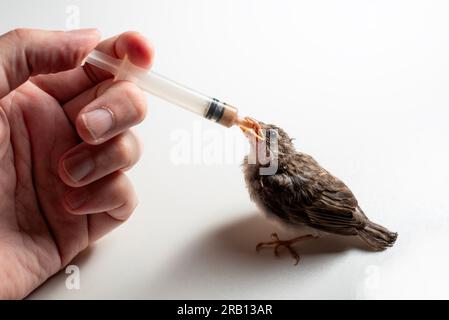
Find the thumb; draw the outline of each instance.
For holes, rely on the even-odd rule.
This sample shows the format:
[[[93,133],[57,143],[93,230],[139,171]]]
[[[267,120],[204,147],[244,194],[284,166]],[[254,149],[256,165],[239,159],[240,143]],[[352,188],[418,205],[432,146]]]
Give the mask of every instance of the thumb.
[[[0,36],[0,99],[26,81],[31,76],[39,74],[54,73],[74,68],[79,65],[87,55],[98,43],[100,39],[100,33],[95,29],[83,29],[66,32],[60,31],[49,31],[26,29],[18,29]]]

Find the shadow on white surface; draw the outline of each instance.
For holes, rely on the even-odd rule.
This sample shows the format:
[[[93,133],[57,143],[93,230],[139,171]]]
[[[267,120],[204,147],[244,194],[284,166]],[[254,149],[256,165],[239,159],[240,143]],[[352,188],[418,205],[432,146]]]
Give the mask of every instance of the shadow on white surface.
[[[206,241],[208,243],[216,246],[217,251],[223,252],[228,255],[246,255],[250,259],[257,260],[256,264],[261,262],[255,253],[255,245],[261,241],[270,241],[270,235],[273,231],[277,231],[282,240],[287,240],[291,236],[281,236],[283,233],[269,223],[262,217],[258,213],[254,213],[237,220],[229,224],[225,225],[211,233]],[[360,249],[370,249],[356,237],[352,237],[333,235],[328,235],[322,238],[314,240],[306,241],[294,245],[294,247],[305,260],[309,255],[316,255],[340,252],[355,248]],[[263,256],[272,255],[273,250],[269,248],[261,249],[260,254]],[[287,251],[281,249],[281,258],[290,257]],[[264,257],[264,259],[270,259],[273,257]]]
[[[154,298],[157,292],[157,298],[186,299],[206,298],[215,299],[232,297],[237,299],[278,298],[287,298],[278,294],[270,296],[270,286],[298,286],[298,297],[309,297],[301,289],[310,279],[309,275],[313,273],[315,278],[318,272],[328,273],[332,265],[349,250],[369,250],[369,248],[356,237],[349,237],[329,235],[322,238],[297,244],[295,248],[302,258],[296,267],[294,261],[286,250],[280,250],[280,259],[275,258],[272,248],[263,249],[257,254],[255,247],[258,242],[267,240],[273,231],[278,232],[280,239],[284,238],[283,233],[276,229],[265,219],[258,214],[251,213],[209,232],[189,243],[179,250],[180,254],[161,269],[155,280],[144,281],[147,285],[147,294]],[[140,288],[142,293],[146,292],[145,288]],[[290,291],[288,298],[292,298]]]

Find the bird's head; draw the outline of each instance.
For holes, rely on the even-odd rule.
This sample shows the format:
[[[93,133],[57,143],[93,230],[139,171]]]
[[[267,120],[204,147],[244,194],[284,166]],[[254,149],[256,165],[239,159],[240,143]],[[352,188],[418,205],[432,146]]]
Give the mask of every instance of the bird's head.
[[[251,119],[250,129],[240,126],[243,132],[250,144],[250,155],[254,160],[253,164],[265,164],[270,163],[274,160],[278,160],[287,155],[293,154],[295,151],[292,140],[284,130],[277,126],[272,124],[266,124],[262,122]]]

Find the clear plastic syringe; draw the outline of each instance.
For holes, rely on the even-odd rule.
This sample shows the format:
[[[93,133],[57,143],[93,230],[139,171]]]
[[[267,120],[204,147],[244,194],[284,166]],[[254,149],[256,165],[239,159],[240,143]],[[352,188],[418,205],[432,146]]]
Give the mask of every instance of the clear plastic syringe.
[[[116,80],[125,80],[133,82],[143,90],[208,119],[216,122],[226,127],[237,125],[248,131],[253,131],[254,122],[249,118],[240,118],[236,108],[223,102],[197,92],[165,77],[155,72],[151,71],[135,66],[125,57],[123,60],[115,58],[94,49],[84,61],[94,66],[107,71],[113,74]]]

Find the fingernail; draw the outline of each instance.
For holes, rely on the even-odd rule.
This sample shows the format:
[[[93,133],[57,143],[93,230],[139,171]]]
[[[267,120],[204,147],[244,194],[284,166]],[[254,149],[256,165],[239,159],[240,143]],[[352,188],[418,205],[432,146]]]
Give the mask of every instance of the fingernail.
[[[112,128],[114,120],[112,112],[108,109],[104,108],[101,108],[88,112],[82,115],[82,119],[87,129],[91,135],[94,140],[98,140],[99,139]]]
[[[86,190],[83,188],[81,189],[74,189],[67,192],[65,196],[65,200],[69,207],[73,210],[75,210],[81,207],[86,202],[88,198],[88,194]]]
[[[86,151],[83,151],[70,156],[63,161],[63,166],[66,173],[73,182],[77,182],[81,180],[91,173],[95,169],[95,164],[93,160],[90,155],[90,153]]]

